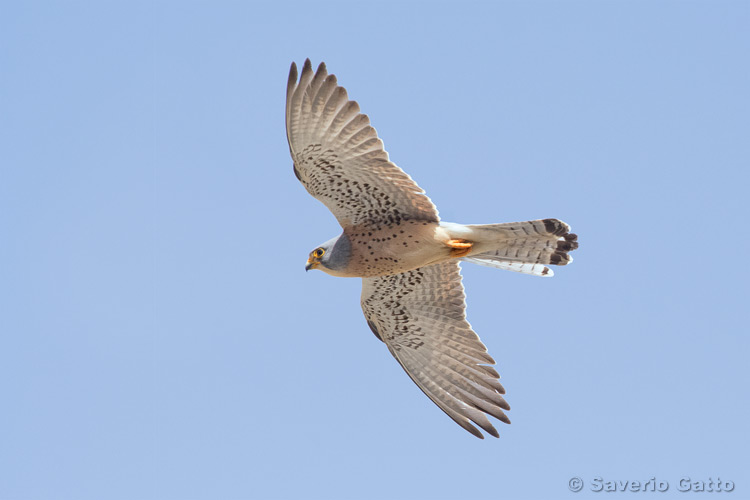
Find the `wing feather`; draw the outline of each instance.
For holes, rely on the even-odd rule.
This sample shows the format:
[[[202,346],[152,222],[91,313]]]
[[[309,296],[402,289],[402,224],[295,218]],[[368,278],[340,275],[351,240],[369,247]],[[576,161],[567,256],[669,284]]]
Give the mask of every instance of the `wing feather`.
[[[429,369],[417,376],[408,370],[406,365],[411,366],[420,364],[408,355],[404,355],[403,360],[391,352],[409,376],[422,391],[442,410],[457,423],[466,430],[480,439],[485,439],[482,434],[472,423],[479,425],[482,429],[498,438],[498,434],[483,412],[461,403],[451,394],[438,384],[442,379],[439,375],[431,374]]]
[[[391,162],[367,115],[361,113],[357,102],[349,100],[346,90],[338,85],[335,76],[328,74],[323,62],[314,73],[309,58],[304,65],[298,81],[297,66],[292,63],[287,87],[286,120],[287,135],[296,175],[308,191],[328,207],[343,227],[362,224],[377,227],[403,220],[415,220],[435,222],[439,220],[437,210],[421,188],[402,170]]]
[[[502,395],[505,393],[496,370],[489,365],[495,362],[465,318],[465,298],[458,262],[449,261],[394,275],[363,279],[362,308],[368,323],[417,386],[439,407],[462,427],[477,437],[484,437],[474,424],[497,438],[498,433],[486,416],[490,415],[506,423],[511,423],[503,410],[511,409]]]

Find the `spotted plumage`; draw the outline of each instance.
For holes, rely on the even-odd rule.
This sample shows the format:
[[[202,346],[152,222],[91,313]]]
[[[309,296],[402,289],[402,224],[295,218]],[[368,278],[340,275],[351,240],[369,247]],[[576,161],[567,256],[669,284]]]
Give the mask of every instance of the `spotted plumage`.
[[[458,424],[479,438],[484,437],[475,425],[497,438],[498,434],[486,415],[510,423],[504,411],[509,410],[493,359],[465,318],[465,297],[460,275],[459,260],[540,276],[553,276],[547,265],[565,265],[572,260],[567,253],[578,248],[577,238],[565,223],[556,219],[485,225],[466,225],[440,221],[434,204],[408,175],[391,162],[373,126],[322,63],[315,72],[307,59],[299,76],[294,62],[291,67],[287,88],[286,125],[294,173],[309,193],[329,207],[344,231],[311,252],[305,269],[320,269],[334,276],[363,278],[361,304],[368,325],[424,393]]]
[[[422,391],[461,426],[479,438],[483,435],[470,423],[473,421],[491,435],[498,437],[497,431],[484,414],[491,415],[506,423],[510,422],[503,410],[510,410],[509,406],[502,396],[505,392],[499,381],[499,374],[490,366],[495,362],[465,318],[464,292],[457,261],[449,261],[394,275],[364,279],[361,302],[364,314],[371,329],[387,346],[392,354]]]
[[[292,64],[287,87],[286,123],[295,174],[309,192],[328,207],[344,228],[364,224],[377,230],[385,226],[399,225],[406,220],[438,222],[436,207],[410,177],[390,161],[381,141],[366,115],[360,113],[358,103],[348,100],[346,89],[338,86],[335,75],[328,75],[323,63],[315,74],[307,59],[298,84],[296,65]]]

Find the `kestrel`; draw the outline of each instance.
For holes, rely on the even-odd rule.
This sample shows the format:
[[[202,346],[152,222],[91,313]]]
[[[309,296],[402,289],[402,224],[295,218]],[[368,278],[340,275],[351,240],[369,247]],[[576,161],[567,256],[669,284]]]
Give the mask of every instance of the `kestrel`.
[[[511,423],[503,410],[510,410],[492,358],[465,318],[465,297],[458,263],[462,261],[539,276],[553,276],[547,265],[566,265],[572,260],[568,253],[579,246],[568,225],[557,219],[483,225],[467,225],[440,221],[436,207],[412,178],[392,162],[365,114],[321,63],[314,73],[309,58],[305,63],[298,81],[297,65],[292,63],[287,86],[286,127],[294,173],[309,193],[328,207],[343,228],[343,233],[314,249],[309,255],[305,270],[318,269],[337,277],[362,277],[361,305],[369,328],[385,345],[418,387],[455,422],[478,438],[484,437],[474,424],[493,436],[500,436],[486,415]]]

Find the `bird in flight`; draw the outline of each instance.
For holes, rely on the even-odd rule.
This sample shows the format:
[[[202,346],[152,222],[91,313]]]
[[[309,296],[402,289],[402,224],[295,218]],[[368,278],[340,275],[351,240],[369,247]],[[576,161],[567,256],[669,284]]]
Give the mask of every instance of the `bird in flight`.
[[[436,207],[412,178],[391,161],[368,118],[321,62],[316,72],[307,58],[299,76],[296,64],[292,62],[287,86],[286,109],[286,129],[295,175],[311,195],[326,205],[342,227],[342,233],[314,249],[307,259],[306,270],[319,269],[336,277],[362,277],[361,305],[367,324],[420,389],[456,423],[478,438],[484,437],[475,424],[492,436],[500,437],[487,415],[509,424],[505,411],[510,409],[491,356],[466,319],[464,291],[458,263],[462,261],[538,276],[553,276],[548,265],[566,265],[572,260],[568,253],[579,246],[567,223],[553,219],[483,225],[467,225],[440,221]]]

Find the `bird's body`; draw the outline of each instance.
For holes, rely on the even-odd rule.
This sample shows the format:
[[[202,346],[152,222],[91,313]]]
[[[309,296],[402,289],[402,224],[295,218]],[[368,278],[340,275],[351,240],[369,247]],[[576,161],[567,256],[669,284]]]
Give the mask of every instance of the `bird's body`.
[[[316,73],[307,59],[298,83],[296,64],[292,64],[287,87],[287,133],[296,176],[312,195],[328,206],[344,229],[342,233],[311,252],[305,269],[319,269],[338,277],[360,277],[363,281],[361,305],[370,329],[387,347],[416,384],[457,423],[479,438],[484,437],[472,422],[494,436],[499,435],[485,415],[510,423],[503,410],[509,410],[497,372],[490,365],[495,363],[465,318],[465,303],[458,262],[463,261],[540,276],[553,276],[547,265],[564,265],[571,261],[568,252],[578,247],[576,235],[570,233],[568,225],[556,219],[484,225],[467,225],[440,221],[436,208],[416,183],[390,160],[368,119],[321,63]]]
[[[329,246],[348,262],[345,268],[321,267],[324,272],[337,277],[375,277],[406,272],[421,267],[456,259],[467,260],[486,265],[492,265],[472,258],[485,255],[489,252],[506,250],[514,255],[509,258],[524,261],[529,258],[528,253],[534,249],[533,243],[545,244],[541,249],[561,259],[569,258],[564,251],[560,251],[558,237],[554,232],[560,228],[559,221],[548,219],[552,231],[534,232],[534,222],[544,228],[544,221],[533,221],[506,225],[466,225],[446,222],[418,221],[403,221],[392,227],[373,227],[366,224],[346,228],[342,234],[326,243],[322,247]],[[529,234],[523,233],[523,227],[528,227]],[[539,267],[538,273],[544,273],[544,267]],[[524,234],[519,238],[515,233],[519,231]],[[457,241],[467,247],[455,246]]]

